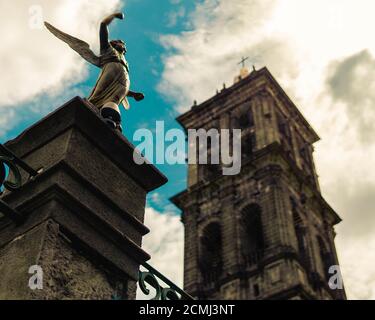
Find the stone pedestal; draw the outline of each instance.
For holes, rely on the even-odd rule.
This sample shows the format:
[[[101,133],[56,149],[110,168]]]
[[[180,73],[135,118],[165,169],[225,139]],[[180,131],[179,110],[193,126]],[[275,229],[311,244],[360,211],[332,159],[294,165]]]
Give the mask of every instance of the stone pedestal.
[[[133,160],[134,147],[119,133],[108,128],[95,109],[83,99],[77,97],[72,100],[31,127],[14,140],[8,142],[6,146],[33,168],[43,170],[35,179],[28,181],[25,174],[23,187],[19,191],[5,193],[1,199],[27,217],[25,222],[19,226],[4,216],[0,218],[0,299],[134,299],[139,265],[149,259],[149,255],[141,249],[142,238],[149,230],[143,225],[146,193],[166,183],[167,179],[152,164],[136,165]],[[29,286],[30,278],[38,274],[29,268],[33,266],[38,266],[43,273],[42,281],[43,289],[32,290]]]

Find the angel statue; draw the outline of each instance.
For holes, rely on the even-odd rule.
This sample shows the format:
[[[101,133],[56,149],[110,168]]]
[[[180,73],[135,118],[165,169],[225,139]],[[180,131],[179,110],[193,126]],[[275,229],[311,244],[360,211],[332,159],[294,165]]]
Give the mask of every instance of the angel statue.
[[[124,13],[116,13],[109,16],[102,21],[100,27],[100,56],[95,55],[87,43],[63,32],[54,27],[46,21],[45,24],[48,30],[58,38],[66,43],[83,58],[87,61],[101,69],[100,75],[88,99],[88,101],[100,110],[100,113],[111,128],[122,131],[121,122],[121,116],[119,106],[121,102],[127,111],[130,107],[126,97],[131,97],[138,101],[144,100],[144,95],[139,92],[130,91],[129,67],[125,57],[127,51],[125,43],[121,40],[109,40],[109,34],[108,27],[115,18],[124,20]]]

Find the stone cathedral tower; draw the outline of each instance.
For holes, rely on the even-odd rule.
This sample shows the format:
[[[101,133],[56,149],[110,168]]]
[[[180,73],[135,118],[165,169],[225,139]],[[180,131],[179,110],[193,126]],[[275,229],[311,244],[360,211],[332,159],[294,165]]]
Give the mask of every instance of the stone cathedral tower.
[[[334,225],[342,221],[321,195],[313,158],[313,144],[319,140],[318,136],[268,70],[264,68],[248,74],[242,70],[241,76],[237,77],[233,86],[224,89],[215,96],[182,115],[177,119],[185,129],[242,129],[242,166],[240,174],[232,176],[224,176],[218,165],[189,165],[187,190],[173,197],[172,201],[183,211],[182,218],[185,228],[184,285],[188,292],[200,299],[346,299],[345,289],[331,290],[328,284],[330,266],[338,264],[334,241],[335,236]]]

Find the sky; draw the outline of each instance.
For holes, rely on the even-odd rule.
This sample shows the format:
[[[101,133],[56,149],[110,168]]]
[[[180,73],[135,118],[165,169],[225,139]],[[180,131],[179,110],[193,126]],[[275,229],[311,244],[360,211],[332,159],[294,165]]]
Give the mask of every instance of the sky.
[[[131,141],[135,130],[139,128],[155,129],[155,121],[164,120],[167,128],[180,128],[174,118],[190,108],[196,99],[199,103],[210,97],[225,83],[230,86],[238,72],[237,62],[245,55],[256,68],[267,67],[292,99],[323,140],[315,144],[315,159],[323,196],[344,220],[337,228],[336,243],[348,299],[375,299],[375,270],[372,265],[375,260],[375,171],[372,167],[375,157],[375,39],[370,32],[375,29],[374,0],[230,0],[123,0],[17,0],[0,2],[2,41],[0,49],[0,142],[4,142],[16,136],[29,126],[76,95],[88,96],[98,76],[98,69],[91,67],[68,47],[56,39],[41,26],[43,19],[61,29],[90,43],[94,51],[98,49],[98,24],[104,16],[118,10],[125,11],[125,20],[115,22],[111,27],[111,37],[124,39],[127,44],[132,83],[132,89],[145,92],[146,99],[139,103],[131,103],[131,109],[123,114],[124,135]],[[186,186],[186,165],[156,165],[169,179],[168,183],[148,196],[145,223],[152,231],[144,240],[144,247],[152,256],[150,263],[182,287],[183,274],[183,232],[178,209],[167,200]]]

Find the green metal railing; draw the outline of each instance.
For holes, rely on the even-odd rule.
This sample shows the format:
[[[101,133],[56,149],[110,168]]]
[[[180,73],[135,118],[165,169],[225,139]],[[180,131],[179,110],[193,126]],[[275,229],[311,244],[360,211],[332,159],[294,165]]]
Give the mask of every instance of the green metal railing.
[[[10,191],[16,191],[22,187],[22,178],[20,168],[29,174],[29,179],[35,177],[39,173],[32,168],[19,158],[11,151],[7,148],[4,145],[0,144],[0,187],[1,195],[3,188],[4,188]],[[0,212],[18,224],[22,223],[23,217],[19,212],[12,208],[6,203],[0,199]],[[12,177],[12,180],[9,178]]]
[[[147,263],[143,263],[142,266],[148,271],[139,271],[139,286],[142,292],[146,295],[151,295],[151,291],[147,287],[146,283],[155,289],[154,297],[150,300],[194,300],[194,298],[176,285],[162,274]],[[158,280],[158,279],[167,285],[164,287],[162,286]]]

